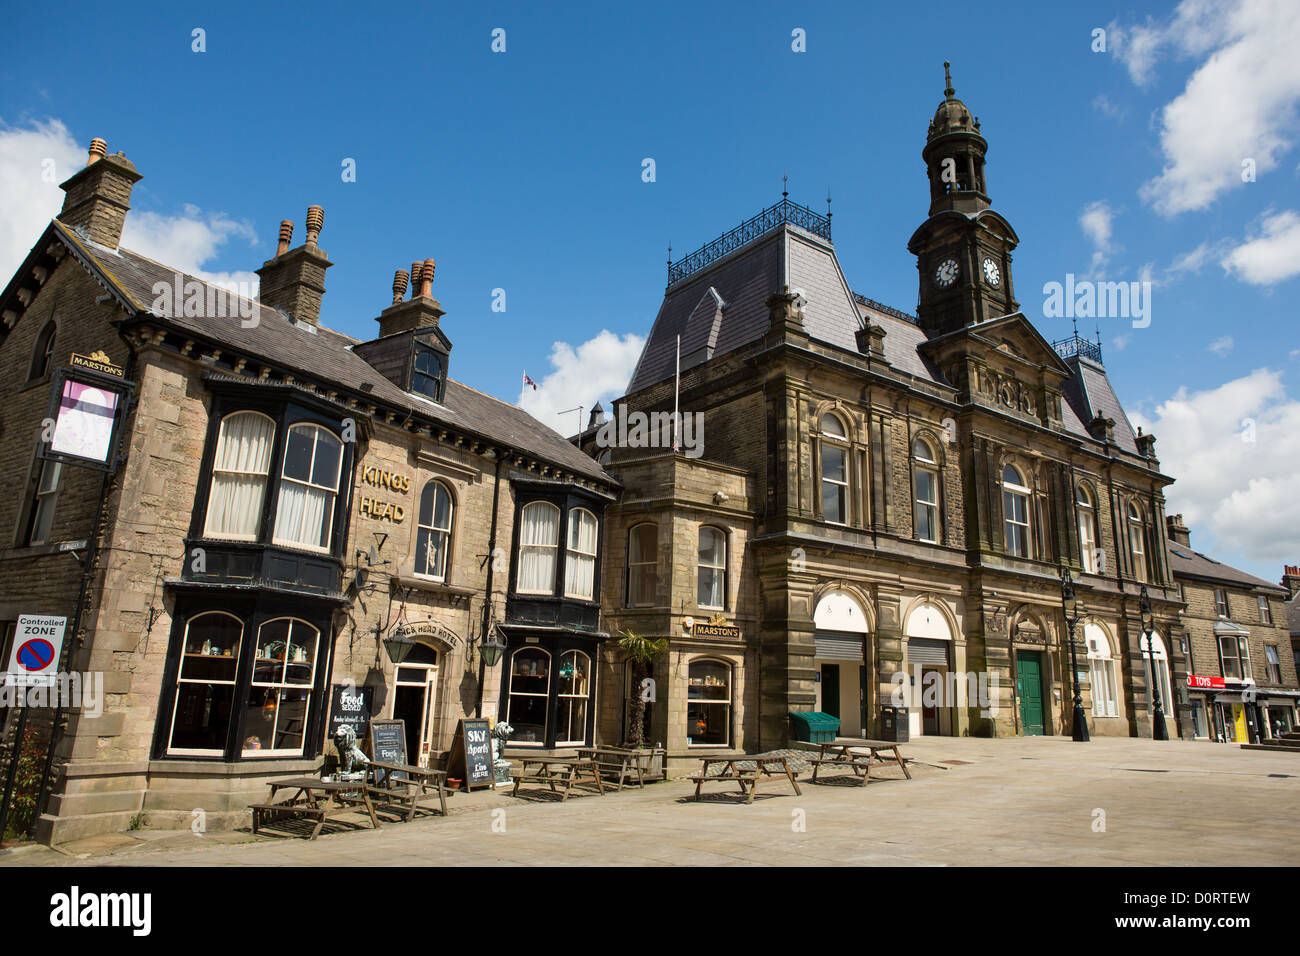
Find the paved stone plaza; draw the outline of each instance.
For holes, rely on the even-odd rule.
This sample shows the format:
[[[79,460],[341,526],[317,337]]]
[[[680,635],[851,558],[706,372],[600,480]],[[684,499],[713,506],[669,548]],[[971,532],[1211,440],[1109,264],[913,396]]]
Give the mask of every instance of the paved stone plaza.
[[[1174,865],[1294,865],[1300,851],[1300,754],[1243,751],[1235,746],[1135,739],[1100,739],[1083,746],[1061,738],[927,738],[904,745],[903,752],[915,761],[914,781],[905,782],[896,768],[885,768],[868,787],[802,784],[800,798],[772,782],[751,807],[721,793],[698,803],[689,799],[693,786],[676,781],[605,796],[575,796],[563,805],[540,795],[528,800],[484,792],[452,796],[450,817],[387,824],[379,831],[333,826],[315,842],[279,835],[167,833],[148,830],[49,849],[31,846],[0,855],[0,865],[554,865],[1016,865],[1029,864]],[[1098,810],[1104,811],[1105,832],[1094,831]],[[797,831],[798,810],[807,828]]]

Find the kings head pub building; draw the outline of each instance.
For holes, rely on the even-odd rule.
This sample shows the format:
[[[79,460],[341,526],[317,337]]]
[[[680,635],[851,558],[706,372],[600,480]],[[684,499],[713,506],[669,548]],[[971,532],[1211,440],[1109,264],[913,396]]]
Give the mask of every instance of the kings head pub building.
[[[411,761],[438,765],[463,717],[496,716],[512,725],[509,754],[626,742],[629,708],[645,707],[645,740],[665,746],[671,769],[698,755],[784,748],[797,736],[791,713],[831,712],[846,736],[1070,734],[1075,679],[1062,600],[1063,571],[1074,580],[1077,675],[1091,735],[1151,736],[1157,696],[1172,737],[1220,739],[1235,695],[1262,737],[1293,726],[1297,676],[1286,633],[1286,591],[1237,573],[1216,585],[1231,591],[1229,614],[1209,619],[1190,591],[1219,579],[1170,537],[1154,437],[1133,430],[1108,379],[1099,344],[1077,336],[1052,344],[1021,311],[1012,286],[1016,230],[991,204],[980,124],[948,83],[924,140],[929,195],[917,189],[919,227],[906,242],[920,273],[915,315],[854,292],[831,243],[831,219],[786,198],[670,267],[668,285],[626,393],[571,440],[452,377],[455,322],[433,295],[435,260],[417,259],[376,296],[374,337],[361,341],[320,325],[327,270],[323,209],[310,207],[298,246],[286,220],[253,302],[120,246],[137,168],[95,139],[86,166],[62,184],[67,198],[0,297],[0,481],[15,491],[0,501],[0,624],[7,645],[21,615],[67,616],[66,670],[103,674],[105,703],[97,717],[71,708],[58,719],[54,781],[36,832],[54,843],[123,828],[142,810],[153,826],[188,827],[197,806],[211,828],[239,826],[269,780],[316,770],[344,700],[372,719],[401,718]],[[627,632],[668,641],[649,669],[655,691],[645,702],[617,638]],[[625,426],[637,416],[675,423],[668,441]],[[1192,678],[1231,680],[1209,700]],[[1242,620],[1251,602],[1276,625]]]

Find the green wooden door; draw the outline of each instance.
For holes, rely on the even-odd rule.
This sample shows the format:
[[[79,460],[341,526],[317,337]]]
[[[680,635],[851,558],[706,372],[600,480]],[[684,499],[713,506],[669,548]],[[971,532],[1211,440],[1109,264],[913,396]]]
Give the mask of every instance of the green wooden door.
[[[1017,687],[1020,703],[1022,734],[1027,735],[1044,735],[1044,727],[1042,688],[1042,658],[1040,652],[1018,652],[1017,657]]]

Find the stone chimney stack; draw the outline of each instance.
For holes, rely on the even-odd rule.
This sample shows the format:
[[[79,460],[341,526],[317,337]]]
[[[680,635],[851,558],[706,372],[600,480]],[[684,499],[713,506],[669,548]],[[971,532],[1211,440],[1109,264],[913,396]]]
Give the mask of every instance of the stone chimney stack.
[[[1166,515],[1167,535],[1170,541],[1190,548],[1190,535],[1189,530],[1181,514]]]
[[[308,208],[306,223],[306,239],[304,245],[294,249],[289,248],[293,231],[293,221],[285,220],[281,222],[276,255],[257,270],[260,280],[259,300],[262,304],[283,311],[293,320],[315,326],[319,325],[321,306],[325,291],[324,280],[326,270],[333,265],[323,251],[318,248],[317,240],[323,225],[323,208],[314,205]]]
[[[86,166],[70,177],[60,186],[66,193],[62,209],[57,218],[70,227],[83,227],[92,241],[108,248],[115,249],[119,246],[133,187],[142,177],[122,152],[109,156],[104,139],[97,138],[91,141]]]
[[[422,328],[438,327],[440,318],[445,314],[437,300],[433,297],[431,288],[435,271],[435,261],[431,258],[412,262],[409,277],[412,298],[403,301],[409,279],[406,270],[398,269],[393,280],[391,305],[385,309],[377,319],[380,326],[380,337]]]
[[[1281,586],[1287,589],[1291,597],[1295,597],[1297,593],[1300,593],[1300,566],[1284,566],[1284,575],[1281,582]]]

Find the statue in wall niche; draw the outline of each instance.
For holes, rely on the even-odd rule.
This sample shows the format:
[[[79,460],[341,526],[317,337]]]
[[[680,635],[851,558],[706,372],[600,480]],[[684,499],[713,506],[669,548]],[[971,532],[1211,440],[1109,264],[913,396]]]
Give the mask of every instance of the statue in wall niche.
[[[351,725],[343,724],[334,736],[333,740],[339,759],[339,773],[340,779],[347,777],[354,779],[364,779],[364,767],[370,763],[369,759],[360,748],[357,743],[356,731]],[[354,772],[354,767],[363,768]]]

